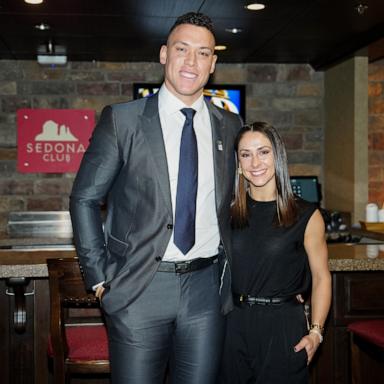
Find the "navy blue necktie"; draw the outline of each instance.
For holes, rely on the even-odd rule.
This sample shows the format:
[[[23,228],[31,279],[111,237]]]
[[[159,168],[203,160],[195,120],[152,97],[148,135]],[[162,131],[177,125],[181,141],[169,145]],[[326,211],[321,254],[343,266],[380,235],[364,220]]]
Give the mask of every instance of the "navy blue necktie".
[[[196,137],[193,125],[193,118],[196,111],[191,108],[184,108],[180,111],[185,115],[186,119],[183,128],[180,146],[180,153],[176,201],[174,233],[174,242],[184,255],[192,248],[195,243],[195,230],[196,202],[198,178],[198,154]]]

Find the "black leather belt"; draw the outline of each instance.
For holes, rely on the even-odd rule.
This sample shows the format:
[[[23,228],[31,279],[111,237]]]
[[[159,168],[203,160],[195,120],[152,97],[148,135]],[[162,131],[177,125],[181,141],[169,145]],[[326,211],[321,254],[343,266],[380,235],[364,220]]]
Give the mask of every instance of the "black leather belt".
[[[212,264],[217,263],[218,257],[216,254],[215,256],[208,258],[199,258],[191,260],[188,260],[184,262],[168,262],[162,261],[159,266],[157,270],[159,272],[170,272],[177,273],[181,274],[190,272],[205,268]]]
[[[269,298],[261,297],[257,297],[245,294],[241,294],[233,293],[234,304],[239,307],[248,306],[252,306],[256,304],[259,305],[280,305],[280,304],[296,300],[296,296],[276,297]]]

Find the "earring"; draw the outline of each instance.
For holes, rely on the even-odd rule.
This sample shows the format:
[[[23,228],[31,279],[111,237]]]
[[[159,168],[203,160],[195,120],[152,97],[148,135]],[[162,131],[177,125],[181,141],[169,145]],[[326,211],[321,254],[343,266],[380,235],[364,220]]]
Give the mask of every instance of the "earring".
[[[241,175],[242,175],[242,171],[241,167],[238,167],[238,174]]]

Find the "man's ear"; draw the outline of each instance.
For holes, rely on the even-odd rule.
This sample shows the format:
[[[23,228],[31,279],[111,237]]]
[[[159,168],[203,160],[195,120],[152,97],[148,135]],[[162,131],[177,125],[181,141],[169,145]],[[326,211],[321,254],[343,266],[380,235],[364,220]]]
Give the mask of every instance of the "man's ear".
[[[212,74],[214,72],[218,56],[217,58],[217,55],[213,55],[212,62],[210,70],[210,74]]]
[[[167,47],[166,45],[162,45],[160,51],[160,56],[159,54],[160,59],[160,63],[164,65],[166,64],[167,56]]]

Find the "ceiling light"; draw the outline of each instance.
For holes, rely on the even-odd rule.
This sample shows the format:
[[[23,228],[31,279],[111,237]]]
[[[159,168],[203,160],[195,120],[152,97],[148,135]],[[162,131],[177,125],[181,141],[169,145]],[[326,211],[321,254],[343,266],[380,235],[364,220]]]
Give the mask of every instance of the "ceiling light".
[[[238,28],[226,28],[225,31],[228,32],[235,34],[241,33],[242,31],[242,29]]]
[[[25,3],[30,4],[34,4],[34,5],[43,3],[43,0],[24,0]]]
[[[215,48],[216,51],[223,51],[227,49],[227,46],[225,45],[216,45]]]
[[[48,30],[50,29],[50,25],[49,25],[45,23],[39,23],[41,24],[37,24],[33,27],[36,29],[42,31]]]
[[[265,8],[265,5],[263,3],[253,2],[255,3],[251,3],[245,6],[246,9],[254,11],[261,10]]]
[[[355,8],[359,15],[363,15],[366,11],[368,8],[368,6],[366,4],[360,3],[356,5]]]

